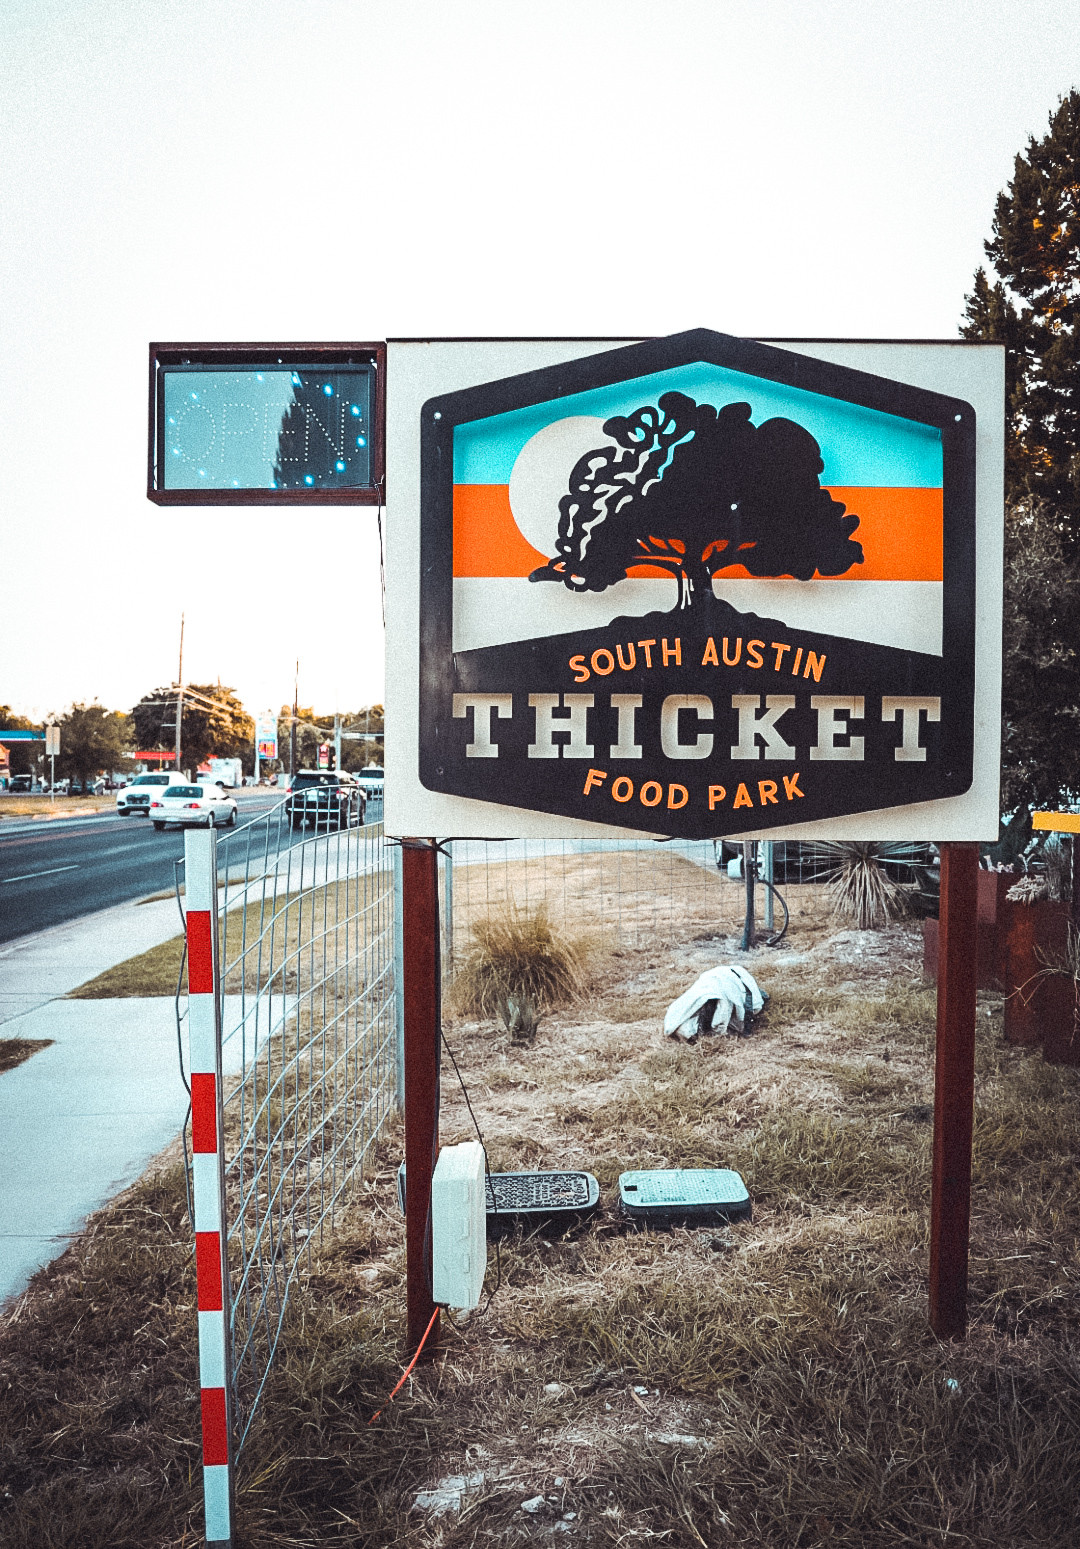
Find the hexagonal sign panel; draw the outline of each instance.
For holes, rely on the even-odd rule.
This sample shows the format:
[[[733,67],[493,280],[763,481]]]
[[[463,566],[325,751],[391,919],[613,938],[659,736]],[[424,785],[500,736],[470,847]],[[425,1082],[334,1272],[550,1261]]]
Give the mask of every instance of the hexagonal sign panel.
[[[698,329],[432,398],[422,410],[420,778],[426,788],[505,806],[692,839],[736,834],[959,796],[971,785],[973,748],[975,549],[975,412],[967,402],[770,346]]]

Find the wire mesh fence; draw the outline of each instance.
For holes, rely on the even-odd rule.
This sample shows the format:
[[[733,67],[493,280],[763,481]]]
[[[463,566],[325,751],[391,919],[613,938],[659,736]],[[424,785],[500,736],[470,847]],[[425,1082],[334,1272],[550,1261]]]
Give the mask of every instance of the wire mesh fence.
[[[629,951],[673,937],[689,916],[700,922],[702,931],[730,928],[737,906],[734,889],[724,890],[712,842],[675,841],[661,845],[651,841],[520,840],[503,843],[467,840],[444,843],[443,888],[444,960],[449,968],[457,951],[466,946],[474,922],[515,909],[530,914],[543,904],[553,922],[602,932],[612,946]]]
[[[731,933],[744,925],[743,843],[732,841],[623,841],[523,840],[504,842],[459,840],[442,844],[443,966],[452,970],[455,954],[467,949],[473,924],[515,910],[529,915],[542,905],[553,922],[570,928],[575,934],[596,933],[617,950],[630,951],[675,940],[691,921],[699,935]],[[823,884],[835,876],[840,857],[823,844],[781,841],[755,845],[756,872],[777,885]],[[914,865],[932,863],[933,847],[926,844],[881,844],[878,848],[888,873],[904,883],[914,881]],[[764,892],[757,901],[763,918],[770,908]]]
[[[399,1042],[394,961],[394,856],[379,823],[337,827],[337,814],[320,813],[298,828],[286,801],[217,843],[217,896],[223,1124],[224,1202],[227,1235],[233,1422],[237,1452],[245,1440],[275,1356],[291,1290],[310,1250],[329,1229],[395,1104],[398,1086]]]

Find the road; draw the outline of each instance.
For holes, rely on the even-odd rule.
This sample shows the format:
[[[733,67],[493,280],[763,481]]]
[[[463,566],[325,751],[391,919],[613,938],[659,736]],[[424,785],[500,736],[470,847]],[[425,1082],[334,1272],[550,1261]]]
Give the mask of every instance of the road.
[[[154,831],[146,819],[109,813],[83,819],[65,819],[0,825],[0,943],[136,898],[173,888],[175,861],[184,855],[183,830]],[[274,792],[239,793],[239,822],[244,823],[268,811],[281,799]],[[288,829],[282,833],[288,843]]]

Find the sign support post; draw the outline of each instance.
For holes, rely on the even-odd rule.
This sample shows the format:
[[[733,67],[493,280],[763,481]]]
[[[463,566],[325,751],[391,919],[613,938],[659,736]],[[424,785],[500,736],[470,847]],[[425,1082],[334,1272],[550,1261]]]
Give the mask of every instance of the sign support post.
[[[438,853],[434,841],[414,838],[402,840],[402,992],[404,1008],[404,1073],[407,1281],[407,1352],[415,1353],[434,1312],[431,1259],[431,1182],[438,1151],[439,1055]],[[423,1358],[431,1359],[438,1344],[438,1323],[424,1348]]]
[[[966,1329],[973,1116],[977,965],[976,941],[977,917],[978,845],[952,842],[941,846],[940,921],[929,1291],[930,1324],[938,1338],[963,1338]]]

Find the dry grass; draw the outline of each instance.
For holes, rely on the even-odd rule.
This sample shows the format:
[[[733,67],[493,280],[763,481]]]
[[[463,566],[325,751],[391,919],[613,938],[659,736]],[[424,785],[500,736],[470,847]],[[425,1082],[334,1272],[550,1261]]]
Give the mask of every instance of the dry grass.
[[[1080,1471],[1080,1075],[1001,1042],[1000,1000],[985,998],[979,1011],[969,1339],[939,1345],[925,1322],[934,997],[919,980],[917,934],[835,932],[822,888],[793,893],[793,929],[780,951],[747,957],[773,1001],[755,1036],[669,1044],[658,1030],[663,999],[715,960],[736,960],[737,890],[732,889],[726,939],[702,943],[698,919],[654,949],[608,954],[586,999],[548,1015],[531,1050],[516,1049],[492,1021],[458,1018],[447,1026],[496,1166],[588,1167],[607,1188],[599,1216],[566,1236],[509,1239],[502,1249],[503,1285],[488,1310],[447,1329],[441,1359],[412,1378],[377,1428],[366,1424],[397,1376],[403,1313],[403,1235],[392,1183],[401,1137],[392,1133],[336,1237],[315,1257],[238,1472],[239,1549],[343,1544],[448,1549],[543,1543],[632,1546],[903,1549],[1073,1549],[1076,1477]],[[37,1281],[0,1342],[0,1435],[7,1436],[0,1538],[14,1549],[197,1544],[196,1391],[190,1249],[179,1174],[164,1174],[100,1216],[89,1236]],[[627,1230],[611,1206],[611,1184],[623,1167],[680,1162],[738,1166],[754,1198],[754,1221],[736,1227],[651,1233]],[[437,1517],[411,1509],[417,1491],[450,1476],[477,1476],[459,1514]],[[444,1070],[442,1140],[450,1144],[471,1132],[464,1105]]]
[[[106,970],[70,992],[65,999],[107,999],[149,997],[171,997],[175,994],[183,956],[184,938],[179,935]],[[186,969],[182,989],[186,994]]]
[[[0,1073],[13,1069],[41,1050],[52,1045],[53,1039],[0,1038]]]
[[[508,1004],[525,1002],[544,1012],[575,999],[584,988],[586,951],[583,943],[571,939],[551,925],[546,906],[540,903],[532,912],[509,905],[502,912],[472,921],[469,946],[451,984],[450,1002],[463,1013],[480,1016],[500,1015],[509,1029]]]
[[[390,872],[378,872],[356,879],[331,883],[305,893],[253,899],[247,910],[246,930],[241,906],[229,909],[222,949],[226,960],[225,993],[238,993],[244,982],[251,991],[265,984],[270,965],[274,965],[273,989],[295,994],[332,979],[334,964],[364,950],[362,939],[384,927],[380,910],[385,909],[391,885]],[[174,996],[185,948],[183,935],[179,935],[105,971],[69,993],[67,999],[95,999]],[[186,994],[186,969],[181,989]]]
[[[0,821],[6,818],[38,817],[42,819],[92,815],[100,812],[113,810],[115,806],[115,795],[109,795],[71,798],[59,795],[53,800],[47,795],[20,795],[0,794]]]

